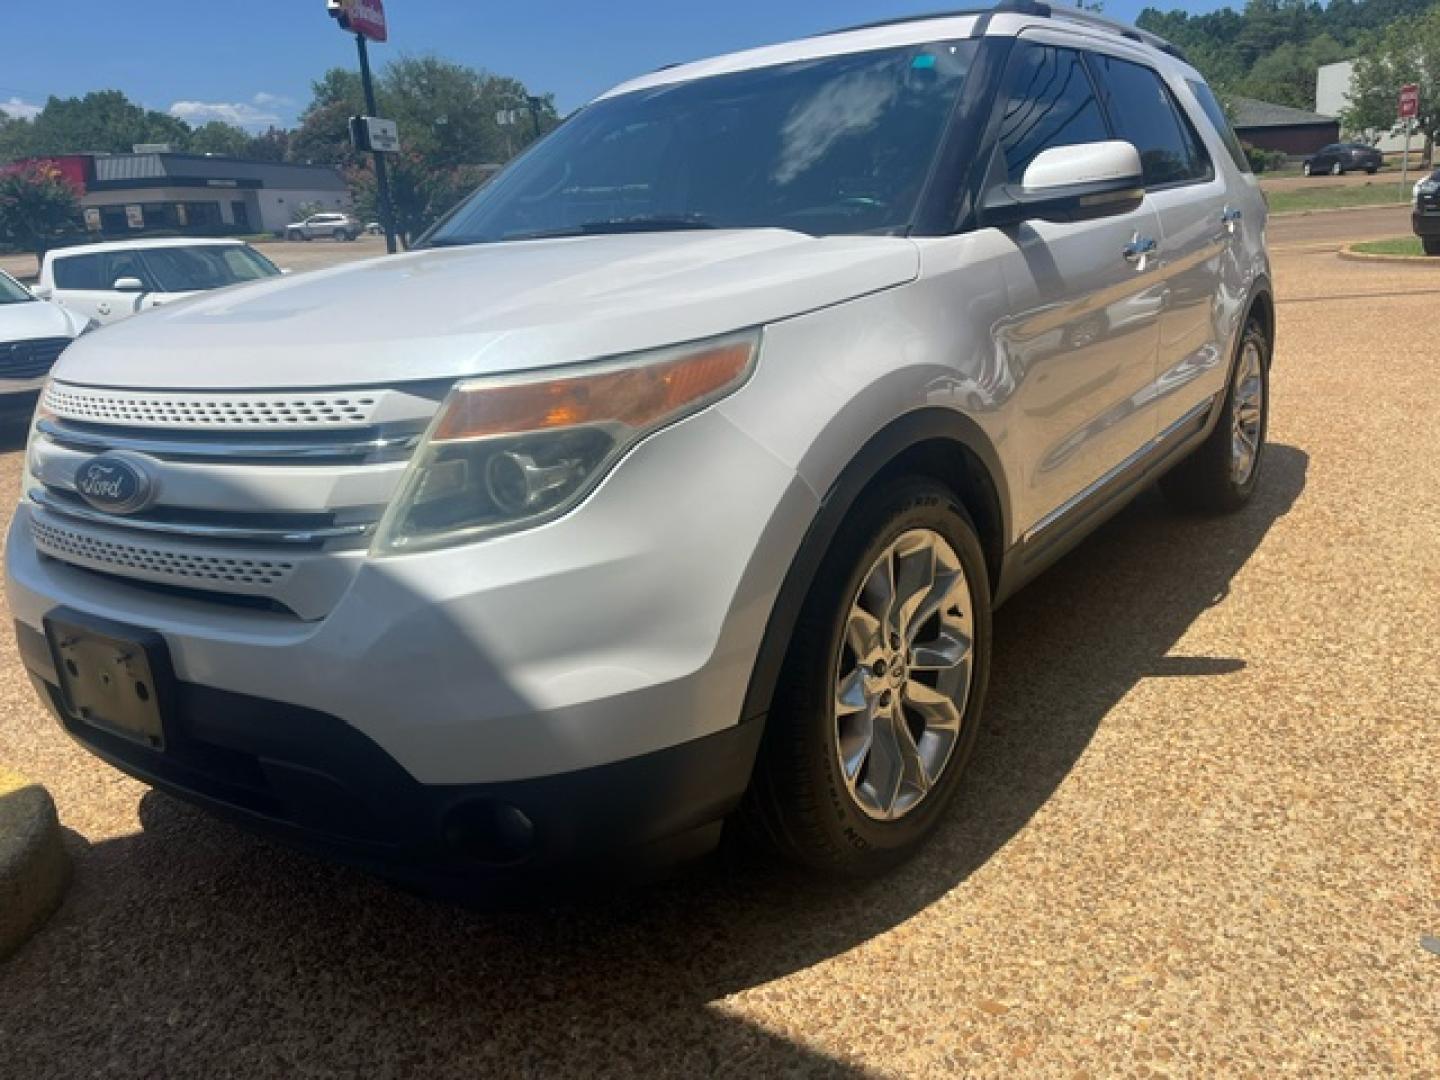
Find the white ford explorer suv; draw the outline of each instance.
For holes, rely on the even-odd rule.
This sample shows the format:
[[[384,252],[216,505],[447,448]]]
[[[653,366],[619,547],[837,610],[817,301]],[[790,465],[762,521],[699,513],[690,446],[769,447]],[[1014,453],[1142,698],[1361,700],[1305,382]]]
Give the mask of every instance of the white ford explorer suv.
[[[622,85],[587,106],[439,224],[420,250],[201,298],[82,338],[61,357],[38,413],[5,560],[21,655],[45,701],[77,741],[127,773],[250,824],[372,864],[505,877],[580,862],[679,857],[713,844],[728,818],[810,868],[856,876],[890,867],[931,832],[962,784],[985,700],[993,608],[1155,479],[1180,503],[1217,512],[1243,507],[1262,476],[1273,319],[1262,195],[1201,76],[1161,40],[1073,11],[1015,0],[993,11],[892,22],[670,68]]]

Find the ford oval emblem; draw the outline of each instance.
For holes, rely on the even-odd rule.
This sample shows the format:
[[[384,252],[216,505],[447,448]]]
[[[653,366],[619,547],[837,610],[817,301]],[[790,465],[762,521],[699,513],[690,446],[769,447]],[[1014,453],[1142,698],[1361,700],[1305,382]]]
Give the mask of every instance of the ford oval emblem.
[[[156,493],[154,478],[144,464],[133,459],[112,454],[107,454],[88,459],[79,465],[75,478],[75,490],[86,502],[97,509],[118,514],[131,514],[151,506]]]

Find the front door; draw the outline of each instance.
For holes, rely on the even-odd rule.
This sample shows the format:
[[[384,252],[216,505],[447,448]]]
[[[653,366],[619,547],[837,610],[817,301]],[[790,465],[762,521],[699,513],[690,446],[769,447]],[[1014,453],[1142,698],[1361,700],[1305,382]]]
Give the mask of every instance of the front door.
[[[1082,494],[1097,488],[1148,447],[1155,434],[1154,385],[1162,293],[1150,245],[1158,243],[1160,222],[1148,199],[1133,211],[1076,224],[1033,221],[1005,230],[1015,250],[1002,261],[1011,314],[996,327],[996,345],[1016,384],[1012,448],[1023,477],[1016,517],[1022,533],[1038,533],[1058,522]],[[1073,49],[1022,38],[1016,42],[1005,78],[999,146],[1006,181],[1018,184],[1030,160],[1049,147],[1106,140],[1111,136],[1081,54]]]

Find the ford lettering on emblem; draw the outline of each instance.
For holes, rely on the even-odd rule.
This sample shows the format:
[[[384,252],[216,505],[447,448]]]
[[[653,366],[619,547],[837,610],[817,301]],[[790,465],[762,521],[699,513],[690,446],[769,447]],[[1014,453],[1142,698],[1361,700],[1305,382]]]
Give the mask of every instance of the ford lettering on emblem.
[[[75,489],[84,500],[96,509],[119,514],[131,514],[146,508],[152,503],[155,495],[155,485],[151,475],[143,463],[117,455],[108,454],[91,458],[81,463],[75,475]]]

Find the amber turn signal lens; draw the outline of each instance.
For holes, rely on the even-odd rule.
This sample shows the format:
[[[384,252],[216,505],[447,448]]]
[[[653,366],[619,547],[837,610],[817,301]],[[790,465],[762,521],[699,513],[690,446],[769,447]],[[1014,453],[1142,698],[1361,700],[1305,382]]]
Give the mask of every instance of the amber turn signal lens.
[[[642,430],[692,405],[715,396],[746,374],[754,354],[754,341],[748,338],[699,347],[670,359],[562,377],[551,374],[541,380],[486,385],[483,380],[457,390],[431,435],[431,442],[450,442],[597,423],[617,423]]]

